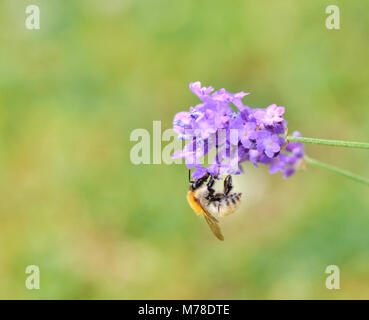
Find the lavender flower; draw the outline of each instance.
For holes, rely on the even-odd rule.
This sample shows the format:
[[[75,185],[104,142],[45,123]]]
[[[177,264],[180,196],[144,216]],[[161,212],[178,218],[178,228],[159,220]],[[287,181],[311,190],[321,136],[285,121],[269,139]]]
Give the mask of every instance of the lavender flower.
[[[274,134],[267,130],[259,130],[257,134],[256,143],[257,141],[257,148],[259,152],[264,152],[267,157],[272,159],[273,158],[274,158],[277,153],[279,153],[284,143],[284,139],[283,138],[279,138],[276,134]]]
[[[258,121],[258,123],[270,126],[272,126],[281,122],[284,120],[282,116],[285,112],[285,108],[283,107],[279,107],[275,104],[273,104],[269,106],[264,110],[260,109],[259,110],[255,112],[254,116]]]
[[[304,155],[303,144],[292,142],[286,144],[285,139],[281,137],[286,131],[287,123],[283,117],[286,108],[273,104],[264,109],[252,109],[242,103],[242,99],[250,93],[241,92],[233,94],[223,89],[214,92],[213,87],[202,87],[200,82],[190,83],[190,89],[198,96],[202,103],[190,108],[189,112],[180,112],[175,115],[173,122],[173,130],[178,133],[178,139],[190,140],[183,150],[177,151],[171,156],[175,158],[184,158],[189,169],[195,168],[192,174],[193,179],[201,178],[207,172],[213,175],[217,174],[239,174],[242,170],[241,163],[249,161],[257,167],[260,164],[268,165],[270,173],[282,172],[284,177],[289,177],[295,172]],[[201,165],[200,159],[213,150],[215,150],[215,156],[211,164],[207,167]],[[296,131],[293,136],[301,136]]]

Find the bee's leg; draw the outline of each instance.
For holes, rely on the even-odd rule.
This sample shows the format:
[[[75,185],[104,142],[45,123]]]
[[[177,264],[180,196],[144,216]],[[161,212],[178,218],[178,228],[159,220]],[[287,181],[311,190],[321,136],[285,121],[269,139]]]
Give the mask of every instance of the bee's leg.
[[[231,175],[229,175],[225,178],[224,183],[224,195],[228,195],[232,189],[233,188],[232,179]]]
[[[210,194],[212,195],[216,192],[215,191],[213,188],[215,181],[213,176],[210,176],[210,179],[208,183],[207,184],[207,188]]]

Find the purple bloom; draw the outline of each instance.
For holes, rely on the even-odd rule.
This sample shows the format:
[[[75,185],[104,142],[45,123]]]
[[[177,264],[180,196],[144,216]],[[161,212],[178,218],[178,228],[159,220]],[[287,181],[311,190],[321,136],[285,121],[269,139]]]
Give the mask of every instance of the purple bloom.
[[[252,162],[256,168],[257,166],[258,168],[258,164],[257,164],[259,161],[261,154],[260,152],[254,149],[250,150],[249,151],[249,158],[250,162]]]
[[[302,148],[295,148],[293,151],[293,153],[296,157],[300,159],[304,157],[304,149]]]
[[[213,163],[215,164],[211,164],[208,168],[207,166],[207,172],[213,176],[216,176],[214,175],[218,174],[219,170],[219,166],[221,166],[217,163]]]
[[[191,91],[195,94],[203,101],[207,98],[214,89],[213,87],[201,87],[201,82],[199,81],[191,83],[190,82],[189,88],[190,86]]]
[[[281,148],[280,142],[281,144],[281,142],[278,136],[269,132],[265,130],[260,130],[257,134],[257,139],[258,151],[263,152],[270,158],[274,158],[274,157],[276,153],[280,152]]]
[[[173,121],[173,127],[174,131],[178,133],[178,138],[182,140],[186,138],[184,134],[186,129],[191,129],[191,125],[192,121],[191,114],[188,112],[180,112],[176,114]]]
[[[189,112],[180,112],[175,115],[173,122],[173,129],[178,134],[178,138],[184,140],[190,140],[183,150],[175,151],[171,157],[176,158],[184,158],[188,168],[195,169],[192,175],[194,179],[202,178],[207,172],[213,175],[218,174],[239,174],[242,170],[241,163],[249,161],[255,165],[261,164],[269,166],[270,173],[282,172],[284,177],[288,177],[295,172],[304,156],[304,149],[302,143],[289,142],[284,150],[285,140],[279,135],[284,135],[287,128],[287,123],[283,116],[285,108],[273,104],[264,109],[252,109],[244,105],[242,99],[249,93],[242,92],[231,94],[223,88],[216,91],[211,87],[202,87],[200,82],[194,82],[190,84],[190,88],[200,99],[202,103],[190,108]],[[199,162],[203,158],[212,151],[216,153],[214,159],[207,168]],[[231,103],[238,108],[236,113],[232,107]],[[293,136],[300,136],[299,132],[294,132]]]
[[[244,148],[249,149],[251,148],[252,142],[254,140],[256,140],[257,136],[256,127],[256,123],[252,122],[247,122],[243,127],[241,131],[241,135],[240,140]]]
[[[215,122],[215,118],[216,116],[213,111],[209,110],[205,112],[196,119],[193,124],[193,127],[195,131],[195,135],[200,137],[206,140],[209,136],[217,131],[217,129],[214,122]]]
[[[303,149],[303,143],[297,142],[289,142],[286,147],[286,150],[290,152],[293,152],[293,150],[298,149]],[[301,136],[300,132],[296,131],[294,131],[292,136],[297,137],[301,137]]]
[[[196,168],[193,172],[192,174],[192,178],[196,180],[196,179],[200,179],[201,178],[206,174],[207,170],[206,168],[200,166],[196,166]]]
[[[213,176],[217,174],[219,175],[230,174],[236,174],[238,170],[236,170],[228,163],[214,163],[207,168],[207,172]]]
[[[254,116],[256,120],[257,120],[259,124],[263,124],[269,126],[271,126],[281,122],[284,120],[282,116],[285,112],[285,108],[283,107],[279,107],[275,104],[273,104],[269,106],[264,110],[259,110],[254,113]]]
[[[285,169],[285,157],[287,157],[283,154],[281,154],[279,158],[273,159],[273,160],[270,165],[269,171],[272,175],[273,174],[277,172],[280,171],[283,173]]]
[[[296,169],[292,167],[290,167],[286,169],[283,173],[283,177],[286,178],[287,178],[293,175],[296,171]]]
[[[287,123],[285,120],[272,126],[264,126],[264,128],[276,134],[285,134],[285,132],[287,127]]]

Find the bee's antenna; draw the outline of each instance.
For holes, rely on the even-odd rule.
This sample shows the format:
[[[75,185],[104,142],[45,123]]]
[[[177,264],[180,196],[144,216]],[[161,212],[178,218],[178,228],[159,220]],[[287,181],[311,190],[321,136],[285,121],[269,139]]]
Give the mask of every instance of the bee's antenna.
[[[189,174],[188,179],[189,177],[189,182],[191,182],[191,170],[189,168]]]

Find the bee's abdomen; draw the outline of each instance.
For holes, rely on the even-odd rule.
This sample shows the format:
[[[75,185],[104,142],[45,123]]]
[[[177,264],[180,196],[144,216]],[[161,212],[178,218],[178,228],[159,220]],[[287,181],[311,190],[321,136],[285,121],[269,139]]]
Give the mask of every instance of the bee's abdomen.
[[[211,213],[220,217],[226,216],[231,214],[237,210],[241,202],[241,193],[234,193],[227,195],[223,195],[219,199],[215,198],[214,200],[210,200],[208,204],[208,208]]]

